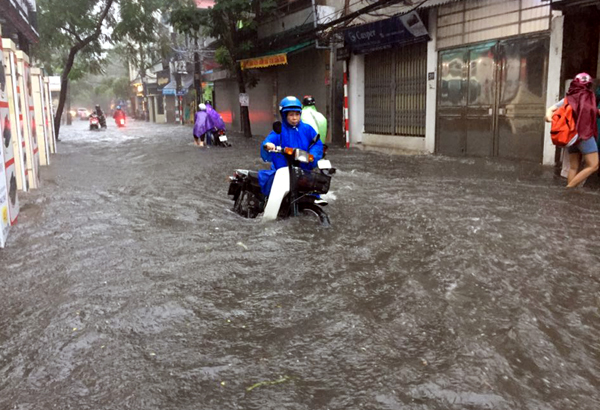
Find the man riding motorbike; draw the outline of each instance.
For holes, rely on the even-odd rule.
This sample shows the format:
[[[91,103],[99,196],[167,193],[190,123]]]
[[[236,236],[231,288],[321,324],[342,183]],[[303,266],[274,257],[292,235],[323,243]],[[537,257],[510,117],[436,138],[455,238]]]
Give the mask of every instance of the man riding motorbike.
[[[101,105],[96,104],[95,107],[95,112],[98,117],[101,128],[105,128],[107,127],[106,122],[106,118],[100,106]]]
[[[275,174],[277,169],[287,166],[287,161],[283,154],[271,152],[278,146],[285,148],[298,148],[312,154],[314,158],[313,162],[300,165],[306,170],[312,170],[323,156],[323,145],[317,133],[311,126],[301,122],[302,105],[299,99],[293,96],[288,96],[281,101],[280,106],[280,111],[282,122],[281,133],[277,133],[273,131],[269,134],[261,145],[261,156],[264,161],[272,163],[271,169],[259,171],[258,175],[260,187],[262,192],[265,196],[269,195]]]
[[[122,126],[126,125],[124,123],[126,119],[126,115],[124,111],[122,109],[120,105],[117,105],[116,108],[115,112],[113,113],[113,117],[117,126]],[[121,120],[123,120],[122,124]]]

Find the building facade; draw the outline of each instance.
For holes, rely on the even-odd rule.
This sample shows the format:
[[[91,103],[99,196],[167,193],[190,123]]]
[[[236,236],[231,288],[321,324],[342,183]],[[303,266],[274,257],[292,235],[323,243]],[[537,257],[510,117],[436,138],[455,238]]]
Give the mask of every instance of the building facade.
[[[349,61],[349,127],[351,144],[372,148],[460,156],[496,157],[550,164],[554,162],[555,150],[550,141],[548,127],[543,121],[545,107],[557,101],[561,92],[561,67],[564,17],[546,0],[441,0],[428,2],[418,9],[403,4],[387,12],[410,16],[413,21],[404,21],[403,29],[410,32],[420,19],[427,34],[422,37],[405,35],[404,40],[382,50],[351,50]],[[371,27],[375,34],[387,34],[384,28]]]
[[[257,81],[255,87],[247,87],[250,120],[253,134],[266,135],[271,131],[273,122],[280,119],[278,109],[279,103],[284,97],[292,95],[302,99],[306,94],[315,97],[317,109],[331,120],[327,140],[340,142],[343,137],[342,119],[343,98],[342,63],[333,57],[331,42],[311,38],[304,41],[295,41],[299,32],[307,32],[339,15],[341,11],[338,1],[290,0],[279,2],[278,11],[274,17],[262,23],[258,28],[259,44],[273,44],[259,54],[241,62],[242,66],[250,70]],[[237,82],[230,73],[216,72],[208,78],[215,81],[215,104],[228,126],[235,130],[242,130],[239,116],[240,99]]]

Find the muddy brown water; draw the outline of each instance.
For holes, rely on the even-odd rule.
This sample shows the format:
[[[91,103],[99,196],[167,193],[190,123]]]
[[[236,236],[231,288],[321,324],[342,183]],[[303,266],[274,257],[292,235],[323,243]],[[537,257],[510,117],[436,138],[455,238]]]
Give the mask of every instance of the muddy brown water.
[[[43,168],[43,188],[20,196],[23,209],[5,250],[0,251],[0,409],[134,409],[283,409],[304,410],[327,409],[500,409],[555,410],[600,408],[600,193],[594,186],[567,193],[551,171],[535,165],[486,160],[395,156],[333,147],[328,157],[338,169],[328,199],[332,227],[326,230],[303,218],[266,224],[236,216],[227,197],[227,176],[234,168],[262,168],[257,141],[233,138],[234,148],[198,149],[191,145],[190,128],[132,122],[126,129],[88,132],[85,121],[63,129],[63,139],[50,167]]]

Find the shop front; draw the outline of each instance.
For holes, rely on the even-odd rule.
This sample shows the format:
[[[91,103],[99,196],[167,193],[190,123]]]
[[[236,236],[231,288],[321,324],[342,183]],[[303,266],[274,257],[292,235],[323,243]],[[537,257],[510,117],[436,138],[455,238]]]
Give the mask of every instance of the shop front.
[[[543,119],[546,106],[556,101],[558,94],[559,58],[556,47],[551,47],[551,43],[561,42],[562,28],[553,23],[549,3],[542,0],[499,0],[477,1],[471,0],[439,7],[437,18],[437,39],[438,57],[436,135],[436,152],[443,155],[460,156],[492,157],[548,163],[553,161],[554,154]]]
[[[429,13],[427,9],[348,28],[344,33],[345,50],[349,55],[348,69],[349,73],[349,142],[353,145],[359,143],[368,148],[414,152],[426,152],[427,96],[428,46],[431,37],[428,29]]]

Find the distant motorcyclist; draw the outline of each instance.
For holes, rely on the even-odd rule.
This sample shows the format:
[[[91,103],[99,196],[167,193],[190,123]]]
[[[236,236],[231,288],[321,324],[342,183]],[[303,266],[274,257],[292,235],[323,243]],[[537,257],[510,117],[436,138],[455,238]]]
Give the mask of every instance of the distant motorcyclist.
[[[278,146],[285,148],[297,148],[307,151],[314,156],[314,162],[300,165],[306,170],[310,170],[314,168],[319,160],[323,158],[323,144],[321,140],[317,138],[317,132],[309,125],[301,121],[302,105],[299,99],[293,96],[288,96],[281,101],[280,106],[280,111],[282,123],[281,133],[277,133],[273,131],[269,134],[261,145],[261,156],[264,161],[272,163],[271,169],[259,171],[259,181],[262,193],[267,196],[269,195],[275,174],[277,169],[288,166],[283,154],[269,152],[274,150]]]
[[[95,107],[95,112],[98,117],[100,124],[100,125],[102,128],[106,128],[107,127],[106,123],[106,119],[105,115],[100,106],[101,105],[96,104]]]
[[[320,136],[321,141],[325,144],[327,136],[328,124],[326,117],[324,115],[317,111],[315,104],[316,102],[312,96],[308,95],[303,98],[303,104],[301,120],[315,129],[315,130]]]
[[[113,114],[113,119],[114,117],[115,122],[118,126],[123,125],[124,125],[124,123],[122,124],[119,122],[122,120],[126,120],[126,115],[124,111],[122,109],[120,105],[117,105],[115,110]]]

